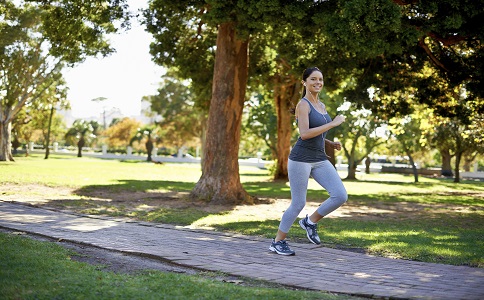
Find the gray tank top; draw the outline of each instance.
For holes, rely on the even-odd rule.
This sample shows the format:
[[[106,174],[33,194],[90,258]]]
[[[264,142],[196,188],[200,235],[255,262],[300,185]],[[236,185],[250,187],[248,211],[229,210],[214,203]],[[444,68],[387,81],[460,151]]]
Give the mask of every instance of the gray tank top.
[[[327,132],[322,133],[324,134],[306,140],[302,140],[300,136],[296,143],[290,152],[289,159],[294,161],[311,163],[316,162],[327,160],[328,158],[325,152],[325,139]],[[309,128],[319,127],[332,121],[331,117],[327,114],[323,114],[316,110],[309,100],[305,98],[301,99],[308,102],[310,106],[309,117]]]

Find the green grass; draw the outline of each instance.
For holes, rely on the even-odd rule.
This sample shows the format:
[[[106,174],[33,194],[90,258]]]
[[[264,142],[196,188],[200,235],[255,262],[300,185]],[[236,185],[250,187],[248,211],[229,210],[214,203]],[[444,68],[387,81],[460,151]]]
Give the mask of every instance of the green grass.
[[[326,246],[338,248],[360,248],[370,253],[390,257],[448,264],[484,267],[484,182],[466,181],[455,184],[452,180],[420,177],[420,183],[413,183],[413,176],[393,174],[359,174],[360,180],[344,182],[349,194],[348,207],[372,209],[376,211],[367,215],[363,213],[323,219],[319,228],[320,235]],[[200,166],[195,164],[166,164],[160,165],[143,162],[127,162],[86,158],[60,157],[44,160],[39,156],[19,157],[15,163],[0,163],[1,182],[20,185],[37,184],[55,187],[67,186],[75,189],[75,197],[58,205],[84,213],[131,217],[139,220],[213,229],[272,238],[278,227],[282,210],[262,215],[249,213],[240,215],[241,207],[228,207],[223,210],[210,211],[192,207],[184,195],[190,191],[201,176]],[[290,189],[287,182],[273,182],[267,170],[262,170],[252,167],[240,167],[241,180],[246,191],[254,197],[276,199],[290,199]],[[108,191],[127,196],[131,192],[146,192],[141,195],[133,194],[132,202],[114,203],[108,196],[102,201],[90,199],[92,193]],[[308,194],[308,205],[317,205],[328,196],[326,191],[310,179]],[[173,192],[183,195],[175,196],[179,207],[166,207],[154,200]],[[305,235],[295,224],[288,237],[293,240],[305,239]],[[56,205],[52,199],[49,204]],[[255,205],[254,210],[262,208]]]
[[[0,289],[0,299],[9,299],[356,299],[349,296],[338,296],[321,292],[288,290],[283,288],[247,287],[217,281],[206,276],[196,275],[188,275],[147,270],[136,274],[117,274],[112,272],[100,270],[103,266],[95,266],[71,260],[71,256],[77,254],[54,243],[37,241],[24,237],[0,233]]]
[[[194,183],[200,176],[200,167],[190,164],[164,165],[160,165],[144,162],[136,162],[112,160],[104,160],[92,158],[62,157],[52,156],[47,160],[43,160],[39,155],[32,155],[28,157],[16,157],[16,162],[0,163],[0,172],[3,174],[10,174],[8,178],[2,181],[21,184],[41,184],[52,186],[82,187],[99,185],[106,186],[119,187],[130,190],[144,190],[152,187],[148,184],[144,184],[144,181],[169,180],[176,182]],[[166,172],[171,168],[175,168],[176,172]],[[165,172],[157,172],[161,170]]]

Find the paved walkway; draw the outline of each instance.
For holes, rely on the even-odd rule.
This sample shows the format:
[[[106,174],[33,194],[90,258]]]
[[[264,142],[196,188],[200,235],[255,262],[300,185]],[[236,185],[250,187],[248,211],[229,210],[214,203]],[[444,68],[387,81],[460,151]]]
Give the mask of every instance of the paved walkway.
[[[296,251],[296,256],[280,256],[268,251],[269,241],[265,239],[206,231],[191,230],[167,225],[158,225],[140,222],[129,222],[120,219],[86,216],[64,213],[23,205],[0,201],[0,227],[13,229],[124,252],[143,254],[162,258],[178,264],[208,270],[261,279],[287,285],[309,289],[377,297],[404,299],[484,299],[484,269],[426,263],[384,258],[327,248],[306,243],[291,243],[291,247]]]

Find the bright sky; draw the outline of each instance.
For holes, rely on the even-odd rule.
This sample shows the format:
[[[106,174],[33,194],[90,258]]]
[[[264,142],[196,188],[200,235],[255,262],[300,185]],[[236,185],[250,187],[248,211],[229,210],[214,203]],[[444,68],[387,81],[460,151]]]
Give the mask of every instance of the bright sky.
[[[131,29],[126,32],[111,37],[112,45],[117,51],[106,58],[89,58],[81,64],[64,71],[64,76],[69,87],[68,98],[72,106],[71,114],[77,118],[84,118],[100,115],[105,108],[107,112],[113,108],[119,108],[124,115],[129,116],[139,115],[141,108],[141,100],[143,96],[155,94],[160,81],[160,77],[163,73],[163,69],[152,62],[149,52],[149,45],[151,41],[151,35],[143,30],[142,26],[133,20]],[[146,7],[146,1],[134,0],[128,0],[131,11],[135,11],[139,8]],[[100,103],[90,100],[104,96],[107,100]]]

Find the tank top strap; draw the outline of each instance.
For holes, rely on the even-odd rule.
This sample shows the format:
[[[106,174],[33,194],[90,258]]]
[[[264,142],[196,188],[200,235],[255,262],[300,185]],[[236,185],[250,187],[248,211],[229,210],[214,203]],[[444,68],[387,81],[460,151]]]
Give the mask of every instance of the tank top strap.
[[[314,107],[312,104],[307,98],[303,97],[302,100],[304,100],[310,105],[310,109],[309,114],[311,111]]]

